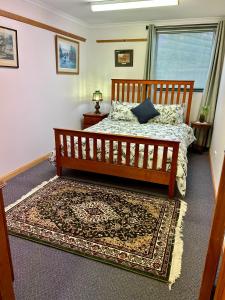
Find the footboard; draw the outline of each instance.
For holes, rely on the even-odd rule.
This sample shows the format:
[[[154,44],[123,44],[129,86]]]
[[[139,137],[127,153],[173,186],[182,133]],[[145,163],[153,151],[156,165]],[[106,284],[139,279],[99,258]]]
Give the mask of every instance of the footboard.
[[[83,131],[79,131],[60,129],[54,129],[55,135],[56,161],[57,175],[61,175],[63,167],[85,171],[134,179],[150,182],[169,185],[169,197],[173,197],[175,185],[179,145],[179,141],[173,141],[153,139],[142,137],[120,135],[99,133]],[[161,158],[159,163],[159,153]],[[151,155],[151,164],[149,162]],[[170,152],[170,156],[167,154]]]

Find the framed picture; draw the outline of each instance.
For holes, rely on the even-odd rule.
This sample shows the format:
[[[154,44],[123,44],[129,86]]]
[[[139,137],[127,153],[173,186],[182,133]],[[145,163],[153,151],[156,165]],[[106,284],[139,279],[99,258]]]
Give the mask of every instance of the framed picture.
[[[59,74],[79,74],[79,42],[66,38],[56,35],[55,44],[56,42],[56,72]]]
[[[129,50],[131,49],[127,50],[115,50],[115,67],[132,67],[133,65],[133,50]]]
[[[16,30],[0,26],[0,67],[4,67],[17,68],[19,67],[18,56],[17,34]]]

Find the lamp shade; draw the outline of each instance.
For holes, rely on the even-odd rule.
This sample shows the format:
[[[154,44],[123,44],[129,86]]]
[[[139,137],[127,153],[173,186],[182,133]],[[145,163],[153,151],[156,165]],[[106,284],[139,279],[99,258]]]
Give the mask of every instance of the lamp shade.
[[[93,94],[92,102],[93,101],[102,101],[103,100],[102,97],[102,93],[98,90],[96,90]]]

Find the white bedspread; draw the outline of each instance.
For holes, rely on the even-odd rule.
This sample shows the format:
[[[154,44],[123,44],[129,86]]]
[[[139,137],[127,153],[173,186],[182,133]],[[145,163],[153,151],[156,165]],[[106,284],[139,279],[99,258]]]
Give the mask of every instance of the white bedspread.
[[[153,124],[149,123],[145,124],[140,124],[135,122],[119,121],[115,121],[107,118],[97,124],[86,129],[86,131],[128,135],[150,137],[150,138],[180,141],[180,145],[179,149],[178,160],[177,174],[176,179],[178,188],[182,196],[184,196],[186,191],[187,162],[187,148],[195,139],[192,128],[184,123],[179,125],[157,124]],[[160,168],[162,164],[162,156],[163,152],[159,146],[158,154],[157,167]],[[144,151],[144,147],[140,147],[139,160],[139,167],[142,167]],[[148,168],[151,168],[153,155],[153,147],[149,147],[149,155]],[[126,145],[123,145],[122,150],[122,154],[123,158],[122,163],[125,163],[125,154]],[[134,162],[134,148],[131,147],[131,164],[135,163]],[[172,149],[169,149],[168,154],[168,162],[171,161],[172,155]],[[106,160],[108,157],[108,147],[106,147]],[[167,165],[167,169],[171,167],[169,163]],[[118,151],[115,148],[114,151]]]
[[[176,125],[160,124],[154,124],[150,123],[144,124],[140,124],[136,122],[121,121],[117,121],[107,118],[97,124],[84,130],[86,131],[103,133],[120,134],[147,137],[155,139],[160,139],[180,141],[180,144],[178,156],[178,162],[176,180],[179,191],[182,196],[184,196],[186,191],[187,162],[187,148],[195,139],[192,128],[185,124]],[[163,151],[162,147],[158,148],[157,168],[160,169],[162,165]],[[147,168],[151,168],[153,159],[153,146],[149,147]],[[139,167],[143,167],[144,145],[140,145],[139,152]],[[167,167],[166,165],[167,170],[171,167],[170,163],[172,159],[172,148],[168,148]],[[126,143],[122,143],[122,164],[125,164],[126,152]],[[134,157],[135,151],[134,144],[131,144],[131,165],[134,165]],[[106,141],[105,150],[105,157],[107,161],[109,158],[109,142]],[[114,154],[113,158],[116,162],[118,146],[114,141],[114,146],[113,150]],[[97,156],[101,158],[101,146],[100,141],[97,145]],[[93,158],[93,141],[90,139],[90,158]],[[75,157],[77,157],[78,149],[76,139],[75,140]],[[83,155],[85,155],[85,138],[82,142],[83,150]],[[70,140],[68,137],[67,144],[68,151],[70,154]],[[50,158],[51,161],[55,161],[55,153],[53,152]]]

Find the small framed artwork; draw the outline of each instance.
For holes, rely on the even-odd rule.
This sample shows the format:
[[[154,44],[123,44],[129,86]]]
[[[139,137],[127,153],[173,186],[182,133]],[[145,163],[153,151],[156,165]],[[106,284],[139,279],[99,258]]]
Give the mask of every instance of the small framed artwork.
[[[59,74],[71,74],[71,75],[75,74],[79,74],[79,42],[66,38],[56,35],[55,41],[56,47],[56,72]]]
[[[133,50],[129,49],[130,50],[115,50],[115,67],[132,67],[133,65]]]
[[[4,67],[17,68],[19,67],[18,54],[17,34],[16,30],[0,26],[0,67]]]

